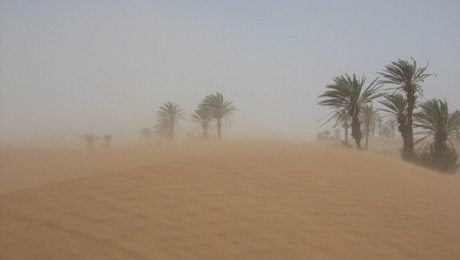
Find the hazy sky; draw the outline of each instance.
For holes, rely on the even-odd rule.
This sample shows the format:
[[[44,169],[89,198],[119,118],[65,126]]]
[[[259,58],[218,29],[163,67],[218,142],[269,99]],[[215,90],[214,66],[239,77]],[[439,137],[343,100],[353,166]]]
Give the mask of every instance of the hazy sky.
[[[92,131],[98,134],[111,133],[115,136],[136,137],[142,127],[154,125],[156,109],[166,101],[177,102],[190,114],[205,95],[222,92],[226,98],[233,100],[238,108],[231,129],[226,131],[225,135],[240,136],[306,138],[313,137],[318,130],[317,120],[328,111],[316,105],[318,96],[335,76],[345,73],[365,74],[369,78],[374,78],[383,65],[397,58],[414,58],[422,65],[430,61],[429,71],[438,74],[424,83],[425,98],[437,97],[446,98],[452,109],[460,107],[459,77],[460,73],[460,1],[399,1],[197,1],[16,1],[0,1],[0,144],[8,144],[52,137],[69,140],[81,133]],[[188,123],[182,123],[182,133],[192,126]]]

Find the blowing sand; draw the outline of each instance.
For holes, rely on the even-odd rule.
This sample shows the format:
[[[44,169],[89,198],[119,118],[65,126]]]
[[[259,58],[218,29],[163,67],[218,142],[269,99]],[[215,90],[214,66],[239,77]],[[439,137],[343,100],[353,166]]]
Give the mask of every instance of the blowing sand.
[[[271,142],[236,142],[219,144],[187,144],[157,147],[150,149],[131,149],[93,152],[40,150],[2,152],[0,182],[0,259],[305,259],[309,258],[366,259],[404,259],[413,258],[436,259],[457,259],[460,255],[460,178],[456,175],[445,175],[404,163],[397,159],[368,152],[359,152],[343,148],[335,148],[328,144]]]

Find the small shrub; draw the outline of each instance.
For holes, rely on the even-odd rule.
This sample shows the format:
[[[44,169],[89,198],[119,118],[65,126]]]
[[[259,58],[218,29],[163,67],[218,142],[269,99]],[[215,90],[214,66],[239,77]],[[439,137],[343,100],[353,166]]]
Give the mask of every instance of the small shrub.
[[[433,169],[444,172],[448,172],[452,173],[456,171],[460,166],[457,162],[458,156],[456,151],[454,147],[445,146],[445,147],[442,151],[435,153],[434,145],[430,144],[420,149],[416,154],[414,159],[416,163],[425,167]]]

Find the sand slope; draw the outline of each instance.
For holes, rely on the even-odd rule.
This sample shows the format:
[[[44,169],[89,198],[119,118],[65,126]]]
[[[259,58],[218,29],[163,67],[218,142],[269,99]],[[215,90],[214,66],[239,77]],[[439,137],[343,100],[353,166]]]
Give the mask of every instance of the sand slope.
[[[30,174],[45,176],[47,184],[38,186],[9,177],[14,167],[8,166],[11,172],[2,170],[3,179],[16,191],[5,193],[0,197],[0,259],[281,259],[331,258],[344,259],[403,259],[414,258],[437,259],[457,259],[460,254],[460,179],[456,176],[443,175],[379,155],[315,144],[300,144],[265,142],[241,142],[239,143],[200,145],[178,145],[149,152],[139,151],[125,152],[131,159],[108,152],[104,155],[98,169],[113,171],[89,176],[79,169],[67,169],[70,174],[53,181],[53,168],[63,171],[67,167],[93,168],[98,165],[97,159],[82,159],[80,153],[62,159],[79,158],[77,163],[43,167]],[[111,155],[120,171],[109,169]],[[39,161],[56,160],[56,153],[51,159],[44,153]],[[150,163],[140,168],[133,165]]]

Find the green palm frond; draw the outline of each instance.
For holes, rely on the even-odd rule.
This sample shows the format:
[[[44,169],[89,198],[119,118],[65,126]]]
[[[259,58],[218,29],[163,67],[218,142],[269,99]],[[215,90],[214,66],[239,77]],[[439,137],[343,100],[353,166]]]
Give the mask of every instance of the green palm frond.
[[[389,114],[396,117],[397,118],[407,113],[407,99],[401,94],[394,94],[390,95],[386,95],[384,100],[378,102],[384,106],[380,110]]]
[[[198,109],[195,109],[195,111],[190,117],[190,121],[195,123],[199,123],[200,125],[203,129],[207,129],[210,127],[210,123],[212,119],[212,117],[211,113],[207,110],[201,105],[200,105]]]
[[[157,113],[158,120],[154,127],[156,133],[162,137],[165,137],[173,141],[175,137],[175,126],[178,125],[179,121],[184,118],[185,114],[183,110],[176,104],[172,102],[167,102],[160,107]]]
[[[172,102],[168,102],[164,104],[164,105],[160,107],[158,112],[157,113],[158,118],[165,119],[176,122],[178,119],[182,119],[185,114],[183,110],[176,104]]]
[[[421,139],[430,139],[434,140],[439,139],[444,140],[450,137],[455,137],[456,131],[460,130],[460,111],[456,111],[452,113],[449,113],[448,106],[447,102],[442,100],[436,99],[432,99],[420,104],[420,111],[414,114],[415,121],[414,126],[420,129],[419,135],[420,134],[426,135]]]
[[[416,93],[420,96],[422,96],[423,92],[420,84],[424,82],[424,80],[435,74],[426,73],[429,63],[426,66],[418,68],[415,59],[411,58],[412,62],[405,60],[399,59],[388,64],[384,66],[384,70],[378,73],[384,78],[378,82],[382,84],[388,84],[397,85],[396,89],[402,90],[407,93]]]
[[[218,94],[210,95],[204,98],[200,106],[204,113],[208,113],[212,120],[223,120],[228,123],[229,123],[233,114],[236,110],[236,108],[233,104],[233,101],[224,101],[224,96],[220,93],[216,93]]]
[[[383,95],[383,94],[379,92],[381,86],[378,84],[377,79],[373,80],[365,89],[364,87],[366,79],[363,75],[360,79],[354,74],[351,76],[347,74],[334,78],[334,84],[328,85],[326,87],[326,91],[318,97],[323,99],[317,103],[320,105],[330,107],[338,111],[345,109],[351,117],[355,113],[359,113],[360,108],[375,99]],[[333,116],[337,116],[336,112]]]

